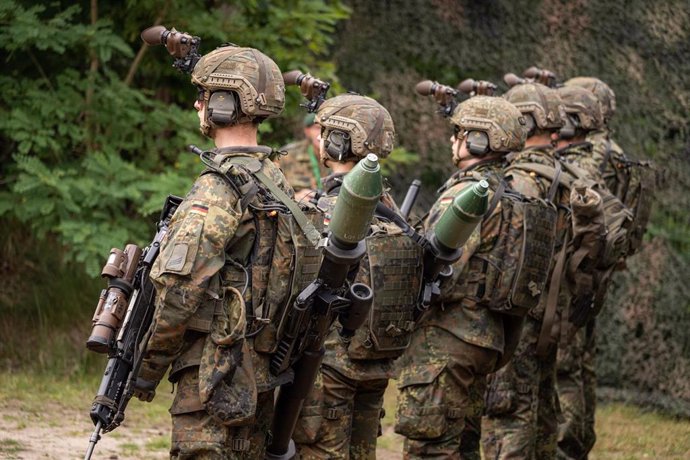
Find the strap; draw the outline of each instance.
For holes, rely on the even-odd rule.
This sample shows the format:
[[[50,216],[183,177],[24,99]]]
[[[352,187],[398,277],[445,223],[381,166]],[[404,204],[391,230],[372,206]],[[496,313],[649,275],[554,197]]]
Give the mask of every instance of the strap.
[[[309,220],[292,198],[289,197],[280,187],[261,171],[262,167],[261,161],[253,157],[238,156],[227,159],[229,163],[238,165],[243,167],[266,187],[273,196],[290,210],[295,220],[302,230],[304,234],[311,244],[316,247],[321,238],[321,234]]]
[[[266,87],[266,64],[261,53],[254,49],[251,49],[252,53],[254,56],[259,66],[259,78],[257,91],[258,95],[258,101],[259,105],[265,105],[266,103],[265,91]]]
[[[537,163],[526,162],[524,163],[519,163],[511,165],[506,171],[507,172],[512,169],[517,169],[534,173],[552,181],[558,178],[560,184],[570,189],[572,185],[572,179],[567,176],[562,174],[557,177],[555,173],[557,167],[549,167],[549,166]]]
[[[563,243],[561,251],[559,252],[550,282],[542,324],[536,348],[536,353],[539,358],[546,358],[551,341],[552,329],[555,322],[558,301],[558,297],[562,280],[565,272],[564,268],[569,238],[568,234]]]
[[[493,212],[502,198],[507,187],[506,183],[502,178],[496,190],[487,210],[484,215],[483,220],[487,219]]]
[[[370,145],[373,140],[378,136],[383,126],[385,116],[383,110],[379,110],[375,124],[373,128],[369,133],[364,143],[366,147],[370,149]]]
[[[561,161],[556,161],[554,176],[550,187],[548,192],[547,199],[549,202],[553,204],[558,187],[560,183],[562,170]]]

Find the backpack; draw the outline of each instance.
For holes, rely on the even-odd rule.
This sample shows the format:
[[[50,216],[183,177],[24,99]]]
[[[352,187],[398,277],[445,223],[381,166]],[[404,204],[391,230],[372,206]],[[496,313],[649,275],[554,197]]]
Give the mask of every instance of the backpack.
[[[496,312],[521,317],[538,305],[544,291],[554,253],[556,239],[557,209],[553,204],[539,198],[531,198],[509,188],[507,183],[502,179],[490,178],[489,182],[494,194],[481,226],[485,224],[500,204],[501,226],[496,233],[496,240],[490,251],[472,254],[468,262],[469,269],[462,272],[470,275],[460,282],[466,287],[458,291],[463,295],[475,299],[477,304]],[[459,179],[456,183],[477,180],[477,174]]]
[[[605,177],[607,184],[614,185],[611,189],[615,194],[632,212],[632,221],[630,225],[628,241],[629,245],[628,255],[635,253],[641,245],[650,217],[653,198],[652,190],[655,182],[655,171],[652,163],[648,161],[640,161],[634,160],[625,155],[611,140],[607,139],[605,145],[605,153],[600,168],[601,174]]]

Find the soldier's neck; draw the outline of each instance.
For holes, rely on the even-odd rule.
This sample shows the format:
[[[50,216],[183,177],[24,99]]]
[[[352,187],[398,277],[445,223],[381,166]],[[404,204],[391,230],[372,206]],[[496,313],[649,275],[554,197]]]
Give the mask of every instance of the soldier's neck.
[[[244,123],[238,125],[222,128],[216,128],[213,139],[216,147],[219,148],[239,146],[258,146],[257,142],[258,126],[250,123]]]
[[[568,139],[559,139],[556,146],[558,150],[559,149],[566,147],[572,144],[580,144],[586,141],[586,137],[584,136],[578,136]]]
[[[352,170],[355,164],[355,163],[350,161],[346,162],[342,162],[332,161],[329,160],[326,165],[331,169],[333,174],[345,174]]]
[[[548,145],[552,143],[551,133],[542,133],[544,134],[539,134],[529,137],[525,142],[525,148],[540,145]]]

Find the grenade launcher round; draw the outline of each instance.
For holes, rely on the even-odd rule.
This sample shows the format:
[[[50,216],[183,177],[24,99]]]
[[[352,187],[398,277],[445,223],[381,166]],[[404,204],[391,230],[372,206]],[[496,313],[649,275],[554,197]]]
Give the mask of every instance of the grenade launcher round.
[[[371,306],[373,294],[369,287],[361,283],[349,284],[348,279],[356,273],[358,263],[366,251],[364,240],[369,230],[372,217],[382,194],[382,180],[377,155],[369,154],[346,175],[339,193],[329,226],[330,233],[325,246],[324,257],[317,279],[300,293],[291,309],[284,334],[271,363],[271,372],[277,375],[291,368],[295,371],[293,381],[280,387],[275,406],[275,413],[280,415],[274,418],[272,428],[273,438],[265,457],[269,459],[288,459],[294,457],[294,444],[291,439],[303,403],[316,378],[324,353],[323,343],[337,315],[342,326],[341,335],[349,338],[364,322]]]

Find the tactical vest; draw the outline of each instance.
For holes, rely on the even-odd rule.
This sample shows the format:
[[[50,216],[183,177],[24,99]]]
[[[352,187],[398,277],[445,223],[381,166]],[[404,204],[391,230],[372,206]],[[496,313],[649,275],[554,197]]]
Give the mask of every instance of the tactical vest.
[[[348,357],[353,360],[366,360],[396,358],[401,355],[410,342],[414,324],[413,313],[417,303],[422,282],[423,268],[423,249],[413,239],[403,234],[398,226],[375,216],[372,231],[365,239],[367,251],[360,265],[356,280],[368,284],[373,289],[373,303],[366,321],[356,332],[348,346]],[[319,207],[327,211],[327,220],[334,204],[334,197],[326,197],[319,200]]]
[[[223,282],[236,287],[242,291],[246,300],[247,328],[245,337],[253,339],[253,349],[260,353],[273,353],[281,338],[282,324],[297,295],[316,278],[322,259],[322,250],[318,245],[323,225],[322,215],[316,207],[308,203],[301,208],[261,171],[261,160],[241,154],[227,155],[217,155],[204,159],[209,168],[201,174],[220,174],[239,195],[242,212],[251,207],[255,231],[255,237],[248,268],[229,260],[223,270]],[[192,321],[196,325],[210,325],[214,312],[213,303],[198,310]],[[209,332],[196,327],[199,332]]]
[[[461,281],[460,292],[480,305],[497,312],[517,316],[523,316],[529,311],[537,306],[544,291],[554,252],[558,214],[555,206],[546,200],[528,197],[508,188],[506,182],[490,178],[490,186],[494,194],[483,222],[490,217],[500,204],[501,227],[497,232],[497,239],[489,252],[475,252],[468,261],[467,277]],[[478,178],[473,175],[460,178],[453,185],[467,181],[475,182]]]
[[[629,246],[629,254],[633,254],[639,249],[650,218],[653,198],[652,190],[655,180],[655,173],[652,163],[648,161],[638,161],[630,159],[622,152],[613,150],[611,142],[607,138],[604,158],[600,166],[600,170],[609,188],[632,213],[632,221],[630,225],[628,238]]]

